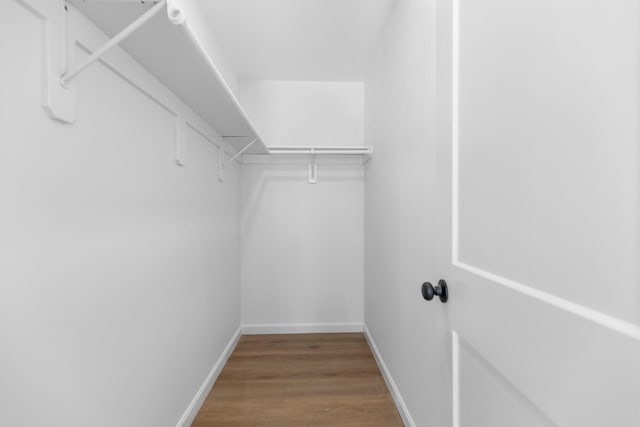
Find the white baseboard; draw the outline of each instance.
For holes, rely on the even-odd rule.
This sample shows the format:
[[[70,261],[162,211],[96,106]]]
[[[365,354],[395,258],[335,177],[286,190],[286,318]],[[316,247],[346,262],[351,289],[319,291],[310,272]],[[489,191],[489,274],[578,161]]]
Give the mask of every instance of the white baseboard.
[[[271,334],[284,334],[307,333],[330,333],[353,332],[363,332],[365,326],[361,323],[318,323],[316,324],[248,324],[242,326],[242,333],[246,335]]]
[[[235,348],[242,334],[242,328],[239,327],[212,368],[209,374],[192,401],[177,424],[177,427],[189,427],[193,422],[197,414],[230,356]]]
[[[393,399],[397,409],[405,425],[409,427],[415,427],[415,423],[414,423],[398,389],[373,339],[365,324],[364,326],[364,334],[367,341],[385,381]]]

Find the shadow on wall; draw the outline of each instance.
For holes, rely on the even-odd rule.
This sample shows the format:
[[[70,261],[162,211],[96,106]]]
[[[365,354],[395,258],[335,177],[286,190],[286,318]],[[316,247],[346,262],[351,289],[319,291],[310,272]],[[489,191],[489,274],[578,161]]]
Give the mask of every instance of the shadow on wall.
[[[312,184],[308,183],[308,164],[293,163],[261,164],[242,164],[241,205],[241,229],[243,235],[250,232],[257,207],[261,205],[266,195],[270,194],[268,190],[271,185],[286,184],[294,185],[298,190],[314,194],[313,198],[322,197],[327,193],[322,183],[359,182],[364,184],[364,166],[360,164],[346,164],[322,163],[318,161],[318,184]],[[319,191],[314,193],[314,187],[318,187]],[[327,198],[326,202],[331,202]]]

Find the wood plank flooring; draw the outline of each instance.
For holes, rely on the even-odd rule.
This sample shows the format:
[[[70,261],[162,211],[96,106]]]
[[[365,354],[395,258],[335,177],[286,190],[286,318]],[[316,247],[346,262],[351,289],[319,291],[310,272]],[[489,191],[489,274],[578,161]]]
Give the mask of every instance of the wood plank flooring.
[[[390,427],[403,425],[363,334],[359,333],[328,334],[247,335],[242,337],[191,427],[234,426],[267,426],[271,427],[308,426]]]

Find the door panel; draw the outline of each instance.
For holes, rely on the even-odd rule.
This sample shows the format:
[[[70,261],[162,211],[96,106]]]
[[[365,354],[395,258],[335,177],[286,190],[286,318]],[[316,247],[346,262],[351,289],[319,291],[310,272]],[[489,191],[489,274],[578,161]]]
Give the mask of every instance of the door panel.
[[[460,340],[459,349],[459,370],[460,408],[464,411],[460,413],[461,424],[483,426],[506,425],[522,427],[555,427],[554,423],[546,417],[542,411],[538,408],[481,356],[462,340]],[[486,396],[486,400],[477,400],[478,395]]]
[[[630,321],[640,322],[640,277],[638,273],[639,162],[638,95],[640,38],[638,34],[638,2],[634,0],[487,0],[477,1],[459,0],[458,27],[458,196],[458,261]]]
[[[438,173],[442,229],[439,238],[439,259],[450,287],[450,311],[453,341],[453,415],[455,427],[560,426],[639,426],[640,366],[640,132],[640,66],[639,9],[637,1],[555,0],[442,0],[438,7]]]
[[[617,331],[547,302],[463,271],[452,271],[450,310],[453,330],[465,344],[484,359],[489,365],[512,385],[515,393],[522,395],[559,426],[593,427],[612,426],[638,426],[639,416],[637,401],[640,395],[638,337]],[[481,393],[470,399],[491,407],[490,412],[504,412],[502,405],[488,394]],[[462,366],[464,359],[453,360],[455,369],[462,373],[469,369]],[[454,393],[464,393],[465,379],[461,375]],[[490,424],[486,427],[510,426],[514,424]],[[466,427],[479,426],[483,424],[459,424]]]

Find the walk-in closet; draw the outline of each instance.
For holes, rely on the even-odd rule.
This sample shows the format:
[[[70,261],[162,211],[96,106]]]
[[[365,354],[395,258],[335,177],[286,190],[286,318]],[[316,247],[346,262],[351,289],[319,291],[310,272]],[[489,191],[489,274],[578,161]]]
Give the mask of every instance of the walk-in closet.
[[[0,0],[0,427],[418,426],[423,427],[639,427],[640,389],[640,1],[627,0]]]

